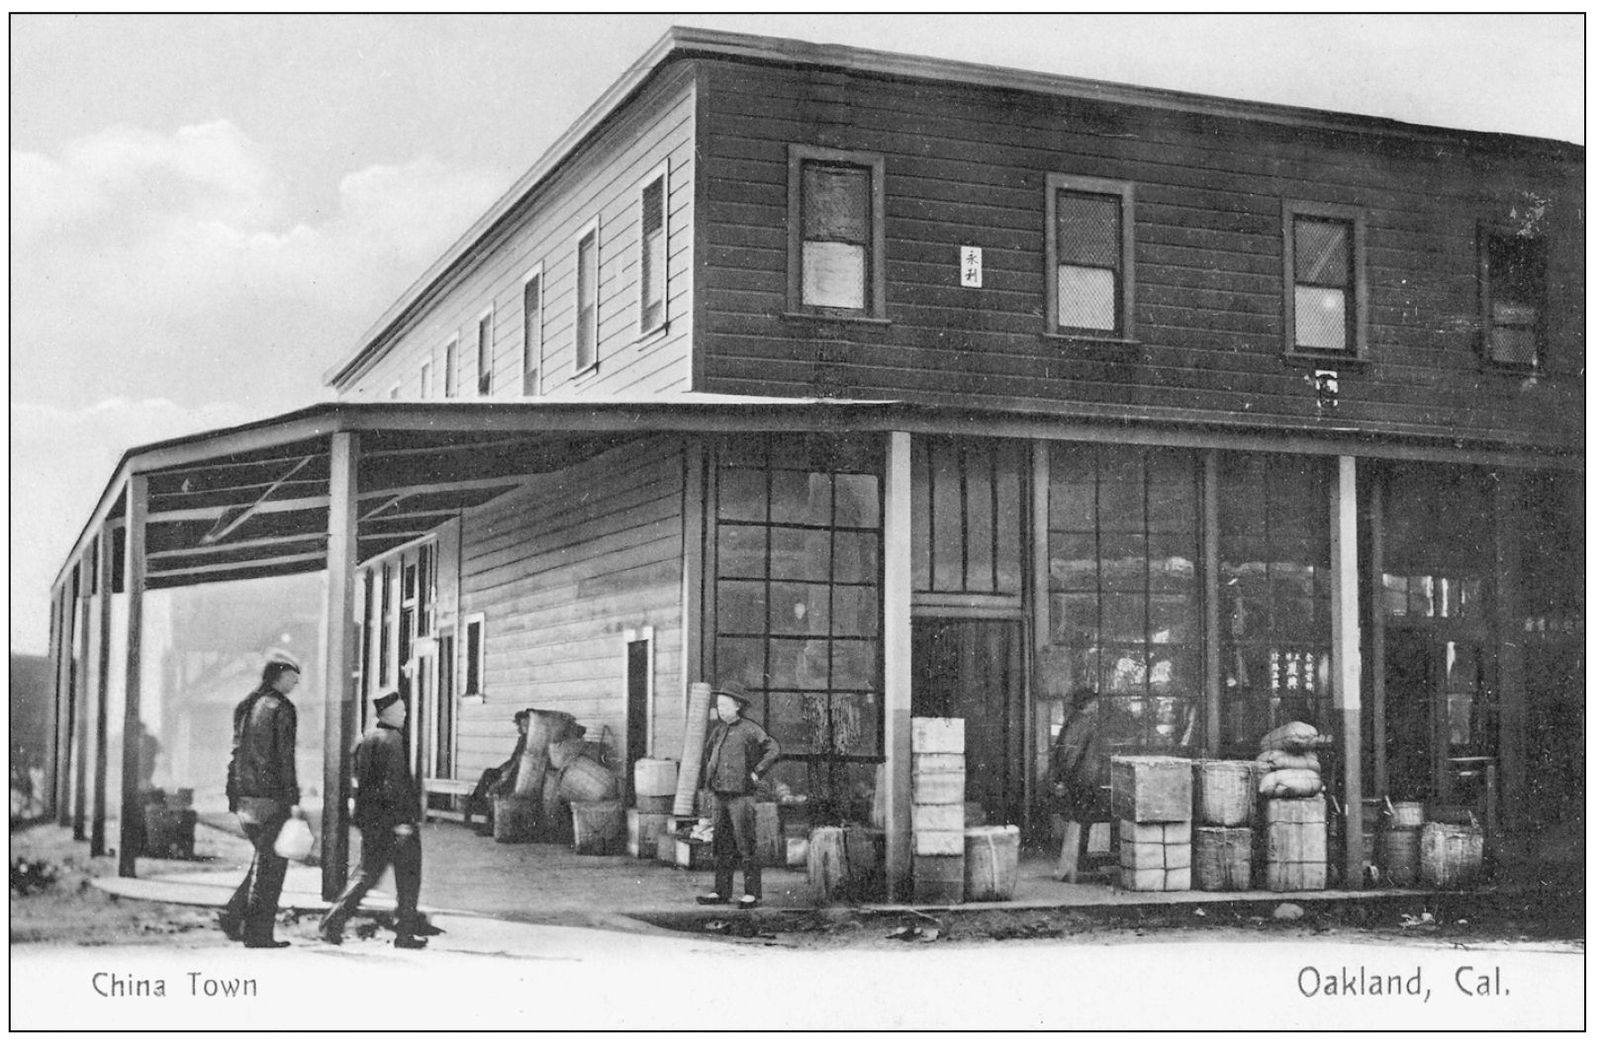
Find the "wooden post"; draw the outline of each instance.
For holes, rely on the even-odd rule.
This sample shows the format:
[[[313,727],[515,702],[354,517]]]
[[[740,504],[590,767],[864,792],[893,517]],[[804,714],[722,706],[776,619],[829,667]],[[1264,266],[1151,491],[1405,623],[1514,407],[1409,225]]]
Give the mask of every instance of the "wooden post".
[[[1519,537],[1521,523],[1520,471],[1505,470],[1495,473],[1495,537],[1496,571],[1493,611],[1493,632],[1496,639],[1495,672],[1497,687],[1499,733],[1498,737],[1497,802],[1502,808],[1489,810],[1489,818],[1510,823],[1521,822],[1516,810],[1525,804],[1526,776],[1526,702],[1523,630],[1517,595],[1523,567]]]
[[[1382,469],[1374,466],[1370,470],[1370,523],[1371,543],[1369,559],[1372,579],[1370,663],[1369,668],[1371,703],[1370,709],[1375,797],[1388,794],[1388,775],[1386,721],[1386,649],[1387,615],[1383,582],[1386,523],[1384,508]]]
[[[91,682],[95,671],[92,664],[95,653],[91,624],[94,601],[96,564],[87,552],[81,566],[83,573],[82,596],[78,606],[79,622],[77,639],[79,668],[74,680],[75,725],[74,729],[72,825],[74,839],[82,841],[88,838],[89,759],[92,745],[90,737],[94,727],[91,711]]]
[[[888,900],[897,901],[907,896],[912,864],[912,827],[911,798],[912,747],[911,724],[912,692],[912,440],[908,432],[891,432],[888,437],[885,477],[884,541],[886,550],[884,566],[885,740],[885,787],[883,792],[886,838],[885,855]]]
[[[142,808],[140,802],[138,769],[143,731],[141,717],[141,662],[143,597],[146,571],[145,523],[148,506],[148,479],[143,473],[129,475],[127,490],[125,550],[126,642],[124,727],[123,732],[120,831],[118,850],[119,876],[136,877],[136,859],[142,831]]]
[[[1033,822],[1038,803],[1035,787],[1042,770],[1037,760],[1041,707],[1040,701],[1045,691],[1045,666],[1050,660],[1048,655],[1051,635],[1050,614],[1049,498],[1050,482],[1050,443],[1046,440],[1032,440],[1030,455],[1031,476],[1028,532],[1031,552],[1029,563],[1030,589],[1029,618],[1031,639],[1028,683],[1026,687],[1026,744],[1028,752],[1026,823]]]
[[[90,850],[92,856],[104,855],[106,848],[105,834],[107,803],[109,728],[108,722],[111,630],[111,606],[115,578],[113,572],[114,550],[114,530],[109,522],[103,526],[99,535],[98,565],[99,621],[95,692],[96,696],[95,731],[93,760],[94,766]]]
[[[682,723],[688,710],[691,683],[703,679],[706,672],[703,634],[704,626],[705,546],[709,488],[706,479],[707,452],[701,439],[694,437],[687,440],[684,449],[684,493],[682,503],[682,633],[680,690],[683,702],[679,719]],[[654,739],[649,736],[648,751],[655,750]]]
[[[1222,700],[1221,681],[1221,644],[1222,640],[1219,581],[1220,568],[1218,503],[1219,499],[1219,450],[1204,450],[1201,522],[1203,539],[1201,570],[1203,579],[1204,607],[1203,679],[1204,705],[1204,750],[1209,758],[1220,757]]]
[[[354,570],[357,559],[357,473],[360,456],[359,434],[341,431],[331,435],[330,497],[327,552],[327,598],[325,610],[325,692],[323,808],[322,819],[322,897],[329,901],[336,899],[346,883],[349,832],[348,813],[350,751],[354,738],[357,706],[353,670],[355,655],[351,638],[354,596]]]
[[[81,578],[81,567],[75,563],[69,574],[69,579],[65,586],[61,616],[62,626],[60,642],[62,655],[61,671],[58,678],[59,709],[58,724],[58,753],[57,772],[54,784],[56,818],[59,826],[71,826],[71,810],[75,703],[74,694],[77,669],[75,658],[77,603]]]
[[[1358,527],[1356,462],[1353,456],[1339,456],[1331,482],[1331,600],[1334,702],[1342,721],[1342,783],[1346,813],[1345,878],[1348,888],[1359,888],[1363,885],[1362,818],[1360,755],[1361,730],[1360,711],[1361,682]]]
[[[45,750],[45,792],[37,796],[43,801],[43,816],[53,816],[57,807],[55,798],[61,739],[61,724],[62,712],[61,685],[63,650],[61,617],[63,600],[62,587],[58,585],[52,589],[48,657],[51,673],[51,706],[53,714],[50,742]]]

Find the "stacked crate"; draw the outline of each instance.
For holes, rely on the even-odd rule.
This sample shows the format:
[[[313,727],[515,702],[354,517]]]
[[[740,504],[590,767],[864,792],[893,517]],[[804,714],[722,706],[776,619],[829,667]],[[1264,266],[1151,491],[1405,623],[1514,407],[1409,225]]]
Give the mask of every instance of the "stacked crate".
[[[1193,789],[1193,770],[1189,760],[1171,757],[1116,757],[1111,759],[1112,811],[1118,822],[1117,830],[1122,888],[1157,892],[1191,889]]]
[[[913,718],[912,723],[913,893],[916,902],[962,903],[964,898],[965,878],[965,810],[964,719],[954,718]]]
[[[641,758],[634,765],[634,782],[635,804],[626,813],[626,851],[633,858],[652,859],[658,856],[660,834],[675,827],[672,808],[678,775],[678,764],[672,760]]]
[[[1266,802],[1265,836],[1267,887],[1273,891],[1321,890],[1327,886],[1327,850],[1326,801],[1321,795],[1304,798],[1271,799]]]
[[[1251,887],[1252,823],[1257,793],[1257,774],[1254,761],[1203,760],[1195,766],[1195,814],[1193,876],[1198,889],[1209,891],[1245,890]]]

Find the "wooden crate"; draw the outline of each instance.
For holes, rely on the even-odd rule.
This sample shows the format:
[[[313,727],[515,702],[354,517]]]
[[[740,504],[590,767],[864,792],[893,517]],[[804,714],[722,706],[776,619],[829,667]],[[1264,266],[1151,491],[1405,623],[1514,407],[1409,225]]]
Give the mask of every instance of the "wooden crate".
[[[1187,821],[1162,823],[1134,823],[1128,820],[1119,820],[1117,836],[1119,840],[1147,844],[1173,844],[1190,842],[1192,833],[1192,823]]]
[[[1195,826],[1194,834],[1193,875],[1198,888],[1207,891],[1231,891],[1248,890],[1251,886],[1252,827]]]
[[[916,773],[912,777],[912,800],[914,805],[958,805],[962,808],[965,785],[965,777],[963,772],[953,773]]]
[[[916,903],[960,904],[965,900],[965,857],[961,854],[957,856],[941,855],[915,855],[913,862],[913,898]]]
[[[1111,758],[1112,809],[1115,818],[1141,823],[1190,821],[1193,813],[1193,775],[1190,761],[1180,758],[1156,756],[1131,756]]]
[[[916,804],[912,808],[912,822],[914,831],[962,831],[965,827],[965,808],[963,804],[956,803],[938,804]]]
[[[1122,866],[1120,870],[1120,879],[1122,888],[1136,891],[1180,891],[1192,889],[1191,869],[1187,867],[1168,869],[1159,868],[1147,869],[1138,869]]]
[[[658,838],[665,829],[672,829],[674,819],[673,815],[643,812],[636,809],[626,811],[626,851],[632,857],[642,859],[653,859],[658,857]]]
[[[961,718],[930,718],[914,717],[912,721],[912,751],[915,755],[937,753],[948,753],[963,754],[965,750],[965,721]]]
[[[915,831],[913,835],[913,850],[915,855],[942,856],[957,856],[962,859],[964,852],[964,833],[962,828],[955,830],[933,830]]]
[[[1141,842],[1122,839],[1119,844],[1119,862],[1121,867],[1140,870],[1153,869],[1180,869],[1192,866],[1192,844],[1189,838],[1168,843],[1158,842]]]

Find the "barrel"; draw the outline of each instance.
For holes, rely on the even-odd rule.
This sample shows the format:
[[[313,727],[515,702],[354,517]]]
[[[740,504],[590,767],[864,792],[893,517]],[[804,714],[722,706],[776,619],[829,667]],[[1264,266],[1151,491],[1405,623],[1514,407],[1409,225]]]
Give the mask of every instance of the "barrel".
[[[571,817],[564,807],[566,803],[561,794],[562,773],[550,768],[545,773],[544,783],[540,796],[540,815],[539,820],[541,836],[548,840],[565,840],[571,828]]]
[[[712,688],[707,682],[692,683],[688,704],[686,726],[672,813],[678,816],[688,816],[694,814],[697,788],[700,781],[702,749],[707,733],[709,708],[712,702]]]
[[[571,804],[574,840],[573,847],[576,854],[597,855],[615,854],[620,850],[625,827],[623,802],[616,800],[576,801]]]
[[[581,755],[574,758],[562,772],[559,793],[562,799],[571,803],[580,802],[594,802],[614,799],[619,796],[618,780],[609,769],[589,757]]]
[[[1420,858],[1421,828],[1393,826],[1382,830],[1379,835],[1378,858],[1384,882],[1397,887],[1409,887],[1415,885],[1419,876]]]
[[[549,759],[549,747],[553,744],[569,738],[577,732],[576,718],[566,712],[530,709],[523,753],[515,774],[514,795],[530,799],[537,798],[541,792]]]
[[[575,758],[584,756],[605,765],[607,758],[607,748],[604,743],[571,736],[570,738],[551,743],[548,748],[549,764],[560,771],[566,769]]]
[[[1483,838],[1481,830],[1474,826],[1434,822],[1427,822],[1420,832],[1419,865],[1422,883],[1434,888],[1462,888],[1474,885],[1481,871],[1483,848]]]
[[[1245,826],[1251,822],[1257,791],[1257,777],[1254,761],[1204,760],[1196,764],[1195,777],[1196,820],[1207,826],[1232,827]]]
[[[506,843],[531,840],[534,836],[540,807],[538,801],[506,794],[492,794],[492,835],[495,842]]]
[[[1193,828],[1193,873],[1197,888],[1207,891],[1241,891],[1251,888],[1252,827],[1199,826]]]
[[[641,758],[634,763],[634,792],[639,806],[640,799],[668,797],[672,799],[676,791],[678,764],[672,759]],[[671,811],[665,807],[664,812]]]
[[[1419,801],[1400,801],[1391,803],[1391,826],[1396,827],[1407,827],[1420,828],[1425,822],[1425,810],[1424,803]]]
[[[1020,835],[1018,825],[970,827],[964,830],[965,872],[964,897],[966,901],[1007,901],[1013,898],[1018,878]]]

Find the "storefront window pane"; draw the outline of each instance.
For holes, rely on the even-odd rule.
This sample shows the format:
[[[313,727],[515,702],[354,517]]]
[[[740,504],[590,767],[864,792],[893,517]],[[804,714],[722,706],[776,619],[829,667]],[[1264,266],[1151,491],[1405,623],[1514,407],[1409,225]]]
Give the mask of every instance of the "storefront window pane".
[[[829,530],[788,529],[776,526],[770,528],[770,575],[776,579],[790,579],[826,581],[830,579],[830,557],[831,535]]]
[[[717,620],[720,634],[761,633],[765,616],[765,585],[760,581],[720,581],[717,590]]]
[[[818,526],[828,526],[831,522],[832,493],[830,476],[816,473],[785,471],[775,471],[771,478],[772,521],[779,523]]]
[[[734,468],[723,468],[719,474],[719,513],[721,519],[764,522],[766,518],[766,473],[761,470]]]

